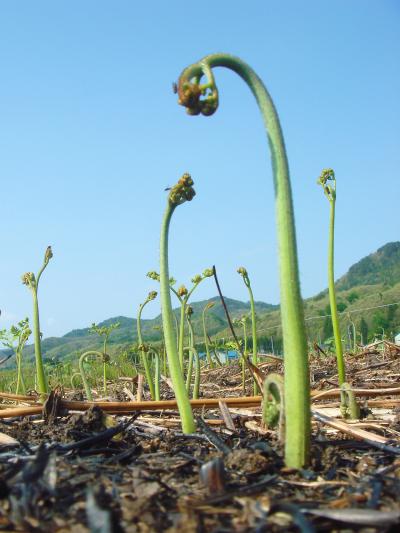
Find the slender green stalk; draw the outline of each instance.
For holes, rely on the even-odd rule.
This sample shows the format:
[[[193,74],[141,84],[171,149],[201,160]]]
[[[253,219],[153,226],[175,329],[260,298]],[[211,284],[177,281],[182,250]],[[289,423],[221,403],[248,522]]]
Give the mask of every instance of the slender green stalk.
[[[185,296],[187,296],[188,292],[185,286],[182,285],[178,290],[178,294],[180,298],[180,317],[179,326],[178,345],[179,359],[182,371],[184,370],[184,336],[185,314],[185,307],[186,305]]]
[[[162,316],[165,343],[171,377],[181,419],[183,432],[187,434],[194,432],[196,428],[191,407],[184,380],[180,363],[174,326],[170,291],[169,276],[168,253],[168,242],[169,228],[172,215],[176,207],[186,201],[191,201],[196,193],[192,187],[193,182],[189,174],[184,174],[177,184],[172,188],[169,194],[167,205],[164,215],[161,228],[160,247],[160,289]]]
[[[177,347],[179,351],[179,327],[177,318],[175,313],[173,313],[174,322],[175,326],[176,335],[177,339]]]
[[[34,340],[35,354],[36,374],[38,390],[42,398],[47,394],[48,390],[47,381],[44,369],[41,346],[41,338],[39,314],[38,296],[38,290],[40,278],[43,272],[47,266],[50,260],[53,256],[52,250],[50,246],[48,246],[45,252],[43,264],[36,277],[32,272],[25,273],[22,277],[22,281],[31,291],[33,299],[33,324]]]
[[[193,370],[193,361],[194,359],[196,364],[195,367],[195,377],[192,395],[192,399],[199,399],[200,384],[201,372],[200,359],[197,350],[192,346],[184,347],[184,352],[189,351],[189,362],[186,380],[186,387],[189,395],[190,393],[190,387],[192,378]]]
[[[81,377],[81,373],[79,372],[77,372],[72,374],[70,380],[72,389],[74,389],[75,391],[76,386],[74,382],[74,379],[79,376],[80,377]]]
[[[93,401],[93,397],[91,389],[89,385],[86,373],[84,366],[85,359],[89,356],[94,355],[103,359],[105,355],[98,351],[91,350],[82,354],[79,359],[79,367],[80,373],[85,391],[86,396],[88,401]]]
[[[103,360],[103,390],[106,395],[107,393],[107,364],[106,357],[104,357]],[[103,354],[106,354],[107,342],[107,336],[106,336],[103,343]]]
[[[198,399],[200,394],[200,387],[201,371],[200,358],[198,352],[194,347],[193,349],[195,356],[196,363],[195,370],[195,379],[193,391],[193,399]]]
[[[165,342],[162,347],[163,361],[163,368],[164,376],[167,377],[168,375],[167,358],[166,353]]]
[[[240,359],[241,368],[242,374],[242,387],[243,395],[246,396],[245,373],[246,367],[248,363],[248,350],[247,327],[247,319],[246,315],[243,315],[242,318],[233,320],[232,324],[236,327],[242,326],[243,329],[243,350],[240,349],[240,346],[236,346],[236,350]],[[242,343],[240,339],[238,343]]]
[[[242,277],[245,284],[248,290],[250,302],[251,312],[252,332],[253,354],[252,358],[252,362],[256,367],[258,363],[258,354],[257,356],[258,348],[257,342],[256,319],[255,306],[253,294],[251,287],[250,280],[247,271],[244,267],[239,267],[237,271]],[[254,380],[254,388],[253,390],[255,396],[258,393],[259,389],[256,382]]]
[[[330,204],[329,242],[328,247],[328,283],[331,317],[336,351],[339,386],[346,382],[345,367],[342,342],[340,330],[338,313],[336,299],[336,295],[334,277],[334,233],[335,215],[336,193],[336,181],[333,169],[324,169],[317,183],[323,187],[324,193]],[[329,180],[333,184],[328,184]]]
[[[209,348],[208,336],[207,334],[205,316],[207,311],[212,308],[215,304],[214,302],[208,302],[204,307],[202,313],[202,320],[204,339],[206,354],[207,361],[210,368],[214,368],[214,364],[212,360]]]
[[[212,269],[205,269],[202,274],[203,275],[198,274],[194,276],[191,280],[193,284],[192,288],[189,291],[183,284],[177,291],[177,295],[180,300],[181,304],[180,318],[179,337],[178,343],[179,349],[179,355],[181,367],[183,370],[183,357],[184,335],[184,322],[186,307],[190,298],[195,290],[204,279],[212,276]]]
[[[150,291],[146,299],[139,307],[137,319],[137,330],[139,346],[140,354],[142,363],[145,370],[146,379],[148,383],[149,388],[152,401],[156,399],[155,394],[155,389],[150,367],[146,351],[143,347],[144,347],[141,328],[141,316],[143,309],[147,303],[155,299],[157,295],[157,291]]]
[[[157,401],[161,400],[160,399],[160,379],[161,369],[160,352],[153,345],[150,349],[152,353],[153,351],[155,364],[154,365],[154,399]]]
[[[24,394],[26,393],[26,389],[25,384],[22,373],[22,355],[21,351],[16,353],[17,371],[17,377],[16,394],[20,394],[20,393]]]
[[[178,299],[180,303],[180,316],[179,327],[178,325],[178,321],[174,312],[173,314],[177,335],[177,344],[181,368],[183,369],[184,365],[183,356],[184,339],[185,311],[189,299],[199,284],[206,278],[212,276],[212,269],[205,269],[201,275],[197,274],[191,280],[193,284],[192,288],[189,290],[182,284],[177,290],[172,286],[176,283],[174,278],[169,278],[170,289]],[[147,273],[148,277],[155,280],[160,281],[160,276],[155,270]]]
[[[183,71],[178,82],[179,103],[186,106],[189,114],[212,115],[218,107],[218,92],[212,71],[212,67],[226,67],[236,72],[248,85],[255,97],[260,109],[267,132],[272,158],[276,204],[277,227],[280,264],[281,314],[285,356],[285,413],[286,417],[285,460],[287,466],[300,468],[309,462],[310,429],[310,394],[307,347],[302,300],[300,290],[294,218],[288,164],[279,118],[271,98],[262,81],[248,65],[238,58],[224,54],[213,54],[190,66]],[[200,84],[203,74],[207,79],[206,83]]]
[[[16,394],[22,393],[25,394],[26,390],[25,384],[22,372],[22,356],[23,350],[32,332],[29,326],[29,319],[25,318],[16,325],[11,326],[10,330],[8,332],[6,329],[0,330],[0,343],[9,348],[14,352],[16,359],[17,369]]]
[[[243,329],[244,346],[243,351],[245,357],[248,357],[248,348],[247,343],[248,345],[247,332],[247,317],[245,316],[244,315],[240,321],[242,325]],[[246,392],[245,376],[246,372],[246,362],[244,358],[241,358],[242,370],[242,387],[243,393],[245,396]]]
[[[103,346],[103,390],[106,395],[107,393],[107,365],[109,362],[109,357],[107,353],[107,346],[109,337],[114,329],[118,329],[121,323],[118,322],[110,324],[109,326],[103,326],[97,325],[93,323],[90,329],[90,333],[97,333],[100,337],[104,337]]]
[[[193,369],[194,347],[194,334],[193,327],[191,321],[191,315],[193,314],[193,310],[191,306],[186,306],[186,315],[189,331],[189,358],[187,371],[186,382],[186,388],[189,395],[190,393],[191,381]]]

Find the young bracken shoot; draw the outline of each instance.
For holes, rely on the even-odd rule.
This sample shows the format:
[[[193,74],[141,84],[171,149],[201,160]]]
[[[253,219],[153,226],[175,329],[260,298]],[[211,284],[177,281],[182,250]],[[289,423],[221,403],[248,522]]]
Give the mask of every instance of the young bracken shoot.
[[[109,360],[109,356],[105,352],[103,353],[93,350],[89,350],[81,355],[79,359],[79,368],[86,395],[86,396],[89,401],[93,401],[93,397],[91,389],[89,385],[85,369],[84,364],[89,356],[95,356],[101,360],[104,364]]]
[[[244,357],[241,358],[242,372],[242,387],[243,395],[246,395],[246,386],[245,382],[246,376],[246,358],[248,358],[248,350],[247,346],[248,342],[247,335],[247,330],[248,316],[244,314],[239,320],[239,318],[233,321],[233,325],[237,326],[241,326],[243,329],[243,353]]]
[[[45,252],[43,264],[35,278],[34,273],[30,272],[25,273],[22,277],[22,283],[28,286],[31,291],[33,299],[33,323],[34,335],[35,357],[38,392],[43,396],[48,393],[47,382],[44,370],[41,348],[41,337],[39,316],[38,295],[38,288],[41,275],[47,266],[50,260],[53,256],[51,246],[48,246]]]
[[[22,372],[22,353],[25,345],[32,333],[29,326],[29,319],[27,318],[18,322],[17,326],[11,326],[10,331],[0,330],[0,343],[9,348],[14,352],[16,358],[17,370],[17,375],[16,394],[25,394],[26,390]]]
[[[242,277],[245,284],[248,290],[249,294],[251,312],[252,332],[253,353],[252,362],[256,366],[258,362],[257,353],[258,348],[257,343],[256,318],[255,307],[254,299],[249,277],[247,271],[244,267],[240,267],[236,270]],[[257,384],[258,383],[254,382],[254,394],[257,394],[258,390]]]
[[[331,317],[334,337],[337,361],[339,385],[341,385],[346,381],[342,342],[340,331],[335,289],[334,278],[334,233],[335,215],[336,193],[336,181],[333,169],[323,169],[317,183],[323,187],[324,193],[330,204],[330,218],[329,233],[328,256],[328,282]]]
[[[337,362],[339,386],[342,390],[341,397],[341,411],[343,416],[349,418],[358,418],[359,414],[359,410],[350,387],[346,382],[345,367],[342,342],[339,323],[334,277],[334,234],[335,216],[336,194],[336,181],[333,169],[323,169],[317,183],[323,187],[324,193],[330,204],[330,217],[329,234],[328,257],[328,285],[332,325],[334,336]]]
[[[271,98],[262,81],[248,65],[238,58],[224,54],[212,54],[185,69],[180,76],[177,86],[180,104],[186,107],[189,115],[212,115],[218,108],[218,93],[212,69],[216,67],[225,67],[234,71],[245,81],[255,96],[261,112],[267,132],[272,158],[275,192],[278,240],[280,265],[281,314],[285,356],[285,413],[286,417],[285,460],[288,467],[300,468],[308,463],[310,436],[310,393],[306,333],[304,324],[303,307],[300,291],[294,217],[287,157],[279,119]],[[206,81],[202,84],[202,76],[206,76]]]
[[[103,388],[105,395],[107,392],[107,365],[109,361],[109,357],[107,353],[107,348],[108,340],[112,332],[116,329],[120,327],[120,322],[110,324],[109,326],[103,326],[97,325],[93,323],[89,331],[92,333],[97,333],[99,336],[104,338],[103,341]]]
[[[201,275],[199,274],[195,275],[191,280],[193,284],[191,288],[187,289],[185,285],[181,285],[178,289],[174,288],[175,281],[174,277],[169,279],[170,289],[178,299],[180,304],[180,321],[178,327],[176,316],[174,313],[173,316],[178,337],[177,345],[178,345],[179,358],[182,370],[184,365],[183,356],[184,352],[185,316],[186,308],[189,300],[195,290],[204,279],[212,276],[212,269],[205,269]],[[161,280],[160,277],[155,270],[147,273],[148,277],[157,281]]]
[[[214,307],[215,303],[216,302],[208,302],[204,307],[202,313],[202,321],[203,329],[204,341],[206,352],[206,356],[208,364],[210,368],[214,368],[214,363],[212,360],[209,347],[209,343],[207,330],[206,325],[206,312],[213,307]]]
[[[147,353],[143,350],[140,350],[141,360],[145,371],[146,379],[148,383],[149,388],[152,401],[156,399],[155,394],[155,388],[151,373],[150,366]],[[157,296],[157,291],[150,291],[146,299],[139,307],[137,318],[137,328],[138,340],[139,346],[143,346],[143,341],[141,329],[141,316],[143,309],[149,302],[154,300]]]
[[[195,432],[195,424],[188,394],[185,385],[177,347],[177,342],[174,327],[172,306],[171,302],[168,257],[168,241],[169,227],[172,215],[177,206],[192,200],[195,195],[193,187],[193,181],[189,174],[184,174],[177,183],[169,192],[167,204],[163,219],[161,228],[160,247],[160,288],[161,304],[163,327],[166,349],[171,377],[181,419],[183,432],[187,434]]]

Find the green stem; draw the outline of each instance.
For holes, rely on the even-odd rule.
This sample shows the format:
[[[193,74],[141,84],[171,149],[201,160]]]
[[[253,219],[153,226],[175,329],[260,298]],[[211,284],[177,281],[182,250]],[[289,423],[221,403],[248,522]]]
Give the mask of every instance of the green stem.
[[[152,346],[151,350],[154,354],[155,361],[154,370],[154,384],[155,400],[158,401],[160,400],[160,375],[161,371],[160,364],[160,354],[158,350]]]
[[[189,350],[189,357],[187,373],[186,380],[186,388],[189,395],[190,393],[190,389],[193,369],[194,347],[194,334],[193,327],[191,322],[190,315],[187,316],[187,320],[189,331],[189,348],[186,349]]]
[[[209,347],[207,331],[206,329],[205,314],[208,308],[207,305],[203,308],[202,316],[203,332],[204,336],[204,340],[206,352],[206,356],[208,364],[210,368],[214,368],[214,364],[211,358]]]
[[[257,340],[256,321],[255,305],[254,300],[253,293],[250,285],[248,285],[248,289],[249,293],[251,310],[252,332],[253,357],[252,361],[254,365],[257,365],[258,361],[258,344]],[[256,388],[255,391],[257,390]]]
[[[242,368],[242,386],[243,394],[246,395],[245,373],[246,367],[246,362],[244,358],[242,356],[241,360]],[[243,322],[243,326],[244,346],[244,356],[247,357],[247,332],[246,321],[244,318]]]
[[[91,350],[82,354],[79,359],[79,367],[80,373],[85,391],[86,396],[88,401],[93,401],[93,396],[87,378],[86,372],[84,366],[85,358],[91,355],[95,355],[101,358],[103,358],[103,354],[102,353],[98,351]]]
[[[194,284],[190,291],[186,294],[184,298],[180,298],[181,305],[180,314],[179,338],[178,344],[179,346],[179,357],[182,370],[184,367],[183,355],[184,343],[184,322],[186,307],[190,297],[199,284],[200,282]],[[179,294],[178,297],[179,299]]]
[[[193,399],[197,399],[199,398],[200,390],[200,384],[201,370],[199,354],[195,348],[193,348],[193,349],[195,356],[196,361],[195,374],[195,379],[193,391]]]
[[[357,339],[356,328],[354,322],[352,322],[353,334],[353,349],[355,355],[357,352]]]
[[[24,381],[22,374],[22,352],[18,351],[16,352],[17,372],[17,377],[16,394],[17,394],[21,393],[20,392],[25,395],[26,389]]]
[[[140,350],[140,353],[142,364],[145,370],[145,374],[148,384],[150,392],[151,398],[153,400],[155,400],[155,390],[148,358],[146,353],[144,350]],[[149,300],[145,300],[145,302],[139,306],[139,309],[137,319],[137,329],[138,339],[139,345],[143,345],[142,333],[141,328],[141,317],[142,311],[145,306]]]
[[[176,205],[169,200],[162,222],[160,244],[160,285],[162,316],[165,343],[170,373],[179,410],[182,424],[182,430],[186,434],[195,432],[196,428],[190,403],[182,373],[179,357],[175,332],[174,327],[169,281],[168,250],[168,237],[170,221]]]
[[[177,340],[177,347],[179,351],[179,327],[177,318],[175,313],[173,311],[173,315],[174,321],[176,334]],[[176,295],[176,292],[175,293]]]
[[[190,389],[191,381],[193,370],[193,359],[195,358],[196,363],[195,370],[195,378],[192,396],[193,399],[199,399],[200,384],[201,370],[200,363],[200,359],[197,350],[192,346],[187,346],[189,347],[184,347],[184,351],[189,351],[189,362],[186,383],[188,394],[190,393]]]
[[[106,358],[107,350],[106,352],[107,346],[107,340],[108,338],[106,334],[103,345],[103,355],[104,353],[103,362],[103,389],[105,394],[107,394],[107,375]]]
[[[81,373],[79,372],[75,372],[77,373],[72,374],[70,380],[72,389],[76,390],[75,389],[76,387],[74,383],[74,378],[79,376],[80,377],[81,377]]]
[[[248,290],[249,294],[250,303],[251,311],[252,335],[252,342],[253,350],[252,363],[257,367],[258,359],[258,354],[257,356],[258,348],[257,342],[256,319],[255,306],[253,293],[251,288],[250,281],[246,270],[242,267],[237,270],[243,277],[244,282]],[[253,388],[254,395],[256,395],[259,391],[256,381],[254,381]]]
[[[47,384],[42,357],[41,344],[40,331],[39,310],[37,292],[37,288],[32,288],[33,302],[33,327],[35,354],[36,371],[37,375],[37,381],[38,391],[42,397],[47,394],[48,390]]]
[[[330,202],[330,214],[329,237],[328,266],[328,282],[330,306],[336,352],[338,372],[339,387],[346,382],[345,369],[341,336],[340,331],[339,322],[336,299],[334,276],[334,235],[335,213],[335,197]]]
[[[300,290],[294,217],[288,163],[280,122],[272,100],[262,81],[248,65],[238,58],[223,54],[213,54],[186,69],[181,75],[178,85],[180,103],[187,106],[189,112],[195,113],[211,114],[216,110],[218,103],[218,95],[211,68],[216,67],[226,67],[236,72],[248,85],[256,99],[262,115],[268,138],[272,159],[275,193],[278,241],[280,264],[281,316],[285,355],[285,407],[286,417],[285,462],[288,467],[300,468],[309,462],[310,431],[310,391],[307,347],[302,300]],[[193,81],[196,77],[205,74],[208,79],[208,92],[211,86],[211,95],[204,97],[203,103],[195,93],[199,88]]]
[[[184,366],[184,329],[185,309],[186,303],[185,299],[182,299],[181,302],[180,314],[179,331],[179,337],[178,341],[179,349],[179,357],[180,365],[183,372]]]
[[[163,361],[163,368],[164,376],[167,377],[168,375],[167,360],[166,355],[165,342],[162,347]]]

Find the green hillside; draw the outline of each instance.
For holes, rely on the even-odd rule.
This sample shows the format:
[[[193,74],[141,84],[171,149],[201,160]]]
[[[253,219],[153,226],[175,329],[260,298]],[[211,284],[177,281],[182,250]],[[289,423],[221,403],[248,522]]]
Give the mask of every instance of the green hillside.
[[[400,242],[388,243],[373,253],[364,258],[350,268],[347,274],[338,280],[337,284],[337,288],[341,290],[349,289],[356,286],[365,285],[377,285],[381,284],[389,287],[394,285],[400,281]]]
[[[400,242],[386,244],[351,267],[348,272],[337,281],[337,299],[341,325],[342,336],[345,340],[353,322],[359,334],[358,341],[366,343],[375,337],[384,334],[388,337],[400,331],[400,305],[391,305],[400,301]],[[76,358],[84,351],[91,349],[101,349],[102,343],[99,336],[90,332],[88,328],[72,330],[61,338],[52,337],[44,339],[42,343],[46,359]],[[329,305],[328,292],[326,290],[304,301],[307,330],[310,341],[323,342],[332,335]],[[214,338],[229,338],[231,335],[219,297],[215,297],[210,299],[191,303],[194,312],[193,323],[197,341],[203,343],[202,311],[207,303],[213,302],[214,306],[207,312],[207,327],[209,335]],[[261,350],[281,349],[281,339],[279,307],[261,302],[256,302],[257,326]],[[108,325],[119,321],[120,327],[112,332],[109,342],[110,354],[127,349],[137,342],[136,319],[118,316],[106,320],[99,325]],[[161,315],[153,319],[142,321],[143,338],[148,342],[161,340]],[[226,303],[233,319],[250,313],[250,304],[226,297]],[[33,344],[26,347],[24,354],[25,359],[33,359]],[[175,314],[179,318],[179,308],[175,308]],[[236,333],[241,334],[242,330],[238,328]],[[1,352],[7,354],[7,349]]]
[[[42,340],[42,346],[44,355],[47,360],[68,358],[77,359],[78,355],[88,350],[102,350],[102,341],[98,335],[90,332],[90,327],[72,330],[62,337],[52,337]],[[219,297],[215,297],[208,300],[190,303],[194,312],[192,318],[194,329],[196,336],[202,336],[202,311],[207,303],[213,302],[214,306],[207,313],[207,330],[210,336],[217,334],[226,327],[225,315]],[[120,316],[101,321],[100,326],[106,326],[119,322],[119,328],[114,330],[110,336],[108,345],[110,353],[128,348],[137,342],[137,323],[136,319]],[[141,319],[143,337],[146,342],[159,341],[161,337],[161,314],[153,319]],[[225,300],[229,308],[232,318],[240,317],[245,314],[250,312],[250,304],[233,299],[227,298]],[[261,315],[269,310],[278,308],[276,306],[260,302],[255,303],[257,313]],[[24,359],[29,360],[34,358],[34,345],[27,345],[24,351]],[[174,312],[179,320],[180,308],[175,308]],[[10,352],[6,350],[1,352],[6,354]],[[13,364],[11,359],[9,364]]]

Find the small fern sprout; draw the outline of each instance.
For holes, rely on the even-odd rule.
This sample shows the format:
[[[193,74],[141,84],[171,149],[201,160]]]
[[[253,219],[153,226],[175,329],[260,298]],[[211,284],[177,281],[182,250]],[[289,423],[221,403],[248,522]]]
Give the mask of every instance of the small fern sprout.
[[[324,193],[330,204],[330,217],[329,232],[328,255],[328,284],[330,305],[336,352],[338,370],[339,386],[346,382],[345,367],[343,353],[343,349],[339,324],[334,277],[334,233],[335,215],[336,193],[336,179],[333,169],[323,169],[317,183],[323,187]]]
[[[354,395],[349,392],[350,387],[346,381],[345,363],[343,352],[343,347],[340,329],[338,312],[336,298],[336,294],[334,276],[334,236],[336,196],[336,180],[334,171],[329,168],[322,171],[317,183],[323,187],[324,193],[330,204],[329,242],[328,247],[328,285],[331,316],[334,338],[338,372],[338,379],[341,390],[341,411],[343,416],[349,418],[354,418],[359,412]]]
[[[160,245],[160,291],[163,327],[165,343],[171,378],[182,422],[182,429],[184,433],[191,433],[195,431],[195,424],[191,407],[183,376],[177,345],[177,341],[174,328],[174,322],[171,299],[171,293],[168,259],[168,245],[169,229],[170,223],[173,213],[177,206],[182,204],[187,201],[191,201],[195,195],[193,187],[193,181],[189,174],[184,174],[175,186],[173,186],[168,195],[167,206],[164,215],[161,228]]]
[[[37,383],[40,395],[44,398],[44,397],[48,391],[47,381],[43,363],[41,344],[41,337],[39,316],[38,293],[39,282],[42,274],[53,255],[51,246],[48,246],[45,252],[42,266],[36,276],[31,272],[25,273],[22,277],[22,283],[30,289],[33,300],[33,329],[34,335],[35,357]]]
[[[81,375],[83,385],[85,390],[86,396],[88,401],[93,401],[93,397],[91,389],[89,385],[87,376],[84,364],[90,356],[94,356],[104,362],[104,353],[94,350],[89,350],[81,355],[78,362],[80,375]]]
[[[208,364],[210,368],[214,368],[214,363],[212,360],[210,352],[209,342],[207,330],[206,325],[206,312],[210,309],[214,307],[215,303],[211,301],[206,304],[203,309],[202,314],[202,321],[203,329],[204,341],[206,352],[206,356]],[[203,275],[204,277],[204,273],[203,271]]]
[[[250,302],[251,311],[252,333],[253,350],[252,363],[257,366],[258,360],[258,345],[257,341],[256,320],[255,303],[250,281],[247,270],[243,267],[238,267],[237,271],[241,276],[248,290]],[[254,394],[257,394],[258,390],[257,382],[254,382]]]
[[[143,341],[142,335],[141,324],[141,318],[142,312],[144,308],[149,302],[154,300],[157,296],[157,291],[151,291],[143,303],[139,305],[138,313],[137,318],[137,331],[140,355],[143,367],[144,367],[146,379],[149,387],[150,393],[152,400],[156,400],[155,388],[153,379],[148,358],[148,351],[149,351]]]
[[[93,322],[90,329],[90,333],[97,333],[99,336],[104,338],[103,343],[103,353],[104,355],[102,360],[103,362],[103,385],[104,393],[107,393],[107,365],[109,361],[109,357],[107,354],[107,348],[108,340],[112,332],[116,329],[120,327],[120,322],[112,323],[107,326],[103,326],[97,325]]]
[[[29,319],[25,318],[16,325],[12,325],[9,331],[4,329],[0,331],[0,343],[12,350],[16,357],[17,371],[16,394],[23,393],[25,395],[26,389],[22,373],[22,356],[23,350],[32,332],[29,326]]]

